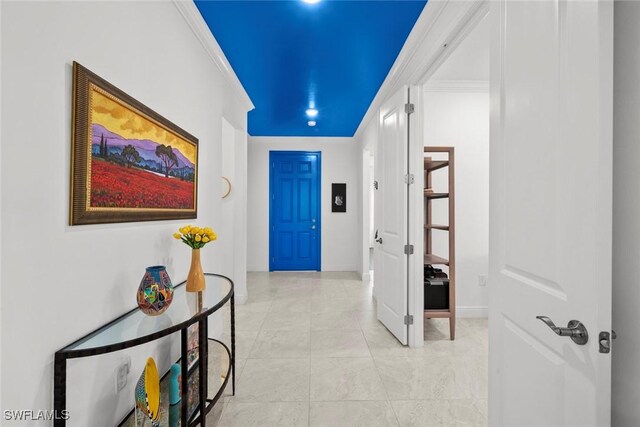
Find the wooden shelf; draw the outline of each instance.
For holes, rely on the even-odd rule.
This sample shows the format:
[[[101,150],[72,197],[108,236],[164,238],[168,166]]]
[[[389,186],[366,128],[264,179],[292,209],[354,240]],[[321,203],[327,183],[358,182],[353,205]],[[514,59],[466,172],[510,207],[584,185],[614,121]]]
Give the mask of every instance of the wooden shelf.
[[[424,196],[428,198],[426,199],[440,199],[447,198],[449,197],[449,193],[443,193],[427,192],[427,190],[424,190]]]
[[[449,261],[446,259],[433,254],[425,254],[424,257],[424,264],[439,265],[449,265]]]
[[[424,310],[424,318],[450,318],[452,317],[452,313],[448,310]]]
[[[440,230],[449,231],[449,226],[445,225],[429,224],[425,224],[424,228],[427,229],[435,229]]]
[[[440,161],[434,160],[428,158],[424,158],[424,167],[425,171],[430,172],[449,166],[449,162],[445,160],[444,161]]]
[[[449,280],[448,293],[449,306],[443,309],[431,310],[424,310],[424,318],[444,318],[449,320],[449,331],[451,340],[455,339],[456,308],[455,303],[456,271],[455,238],[455,164],[454,147],[444,147],[424,147],[424,186],[423,190],[424,210],[424,263],[440,267],[444,265],[448,267],[447,271]],[[434,230],[441,230],[446,231],[447,235],[442,237],[447,238],[448,242],[447,259],[433,254],[434,250]],[[445,199],[448,206],[448,221],[442,219],[447,225],[434,224],[433,213],[436,204],[430,202],[435,199]],[[442,192],[434,192],[433,171],[446,168],[446,171],[437,173],[448,179],[446,188],[443,182],[438,181],[437,189]],[[434,251],[441,253],[446,250],[442,248]],[[435,156],[437,160],[433,159],[433,153],[440,153]],[[439,202],[437,208],[442,207]]]

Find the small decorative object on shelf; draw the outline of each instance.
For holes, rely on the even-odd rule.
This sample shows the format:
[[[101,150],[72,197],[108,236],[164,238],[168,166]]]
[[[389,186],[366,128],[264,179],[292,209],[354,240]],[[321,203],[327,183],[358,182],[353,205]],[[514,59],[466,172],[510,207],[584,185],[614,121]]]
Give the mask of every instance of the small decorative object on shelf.
[[[205,278],[200,259],[200,248],[204,247],[207,243],[211,242],[217,239],[216,233],[209,227],[202,228],[195,226],[188,225],[180,228],[177,232],[173,234],[174,238],[183,242],[187,245],[192,248],[191,266],[187,277],[186,288],[187,292],[198,292],[198,311],[202,310],[202,292],[205,288]]]
[[[153,427],[158,427],[160,419],[160,383],[157,368],[153,358],[148,358],[144,369],[139,379],[135,388],[135,395],[136,411],[140,411],[145,417],[150,419]],[[136,419],[137,422],[137,414]]]
[[[187,369],[190,370],[194,366],[198,359],[199,349],[198,337],[199,335],[199,327],[198,323],[194,323],[187,328]]]
[[[169,407],[169,420],[168,427],[179,427],[180,425],[180,406],[178,405],[173,405]]]
[[[174,405],[181,401],[181,369],[180,364],[176,363],[171,366],[170,372],[169,383],[169,401],[170,405]]]
[[[165,266],[152,266],[146,268],[146,271],[142,279],[137,292],[137,302],[141,311],[150,316],[156,316],[161,314],[168,309],[173,299],[174,289],[170,278],[166,270]]]

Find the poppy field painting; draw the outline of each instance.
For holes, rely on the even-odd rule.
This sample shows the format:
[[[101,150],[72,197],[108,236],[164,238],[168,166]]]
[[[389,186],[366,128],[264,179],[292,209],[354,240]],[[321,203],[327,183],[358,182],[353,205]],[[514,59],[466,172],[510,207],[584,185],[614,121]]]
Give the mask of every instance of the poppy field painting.
[[[186,132],[77,63],[74,63],[74,95],[70,224],[72,225],[116,222],[195,218],[197,211],[197,174],[198,140]]]

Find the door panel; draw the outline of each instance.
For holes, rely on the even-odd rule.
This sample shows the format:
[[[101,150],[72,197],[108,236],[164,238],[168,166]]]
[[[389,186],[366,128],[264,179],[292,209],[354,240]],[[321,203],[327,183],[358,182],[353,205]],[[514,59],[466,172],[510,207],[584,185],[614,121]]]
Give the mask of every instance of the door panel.
[[[320,152],[285,152],[275,151],[270,153],[270,271],[281,270],[320,270]]]
[[[604,426],[610,423],[610,354],[599,353],[598,332],[611,329],[611,297],[612,67],[613,3],[605,1],[581,2],[550,0],[538,2],[492,2],[490,15],[492,20],[491,79],[492,104],[491,121],[490,282],[490,426]],[[538,315],[549,316],[557,326],[566,327],[570,320],[580,320],[589,331],[589,342],[580,346],[567,337],[560,337],[538,319]]]
[[[398,339],[403,344],[407,344],[407,327],[404,323],[404,318],[407,313],[407,257],[404,253],[404,246],[407,242],[407,220],[408,216],[407,189],[404,179],[408,166],[408,137],[407,116],[404,105],[408,102],[408,88],[405,87],[386,102],[380,110],[379,123],[378,160],[376,164],[376,174],[378,178],[378,188],[375,199],[376,211],[375,220],[381,241],[377,242],[374,250],[377,254],[375,266],[375,282],[378,307],[378,318]]]

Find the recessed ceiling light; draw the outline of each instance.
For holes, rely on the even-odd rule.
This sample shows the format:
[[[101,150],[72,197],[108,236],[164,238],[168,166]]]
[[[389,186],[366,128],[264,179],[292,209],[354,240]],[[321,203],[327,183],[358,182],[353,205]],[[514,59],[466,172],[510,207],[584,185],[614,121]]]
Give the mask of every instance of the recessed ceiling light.
[[[308,4],[315,4],[319,2],[321,0],[304,0],[302,1]]]
[[[312,127],[316,126],[316,121],[311,120],[313,121],[308,121],[308,126]]]
[[[317,116],[319,111],[313,108],[309,108],[311,109],[307,109],[306,112],[307,116],[312,117],[312,118]]]

